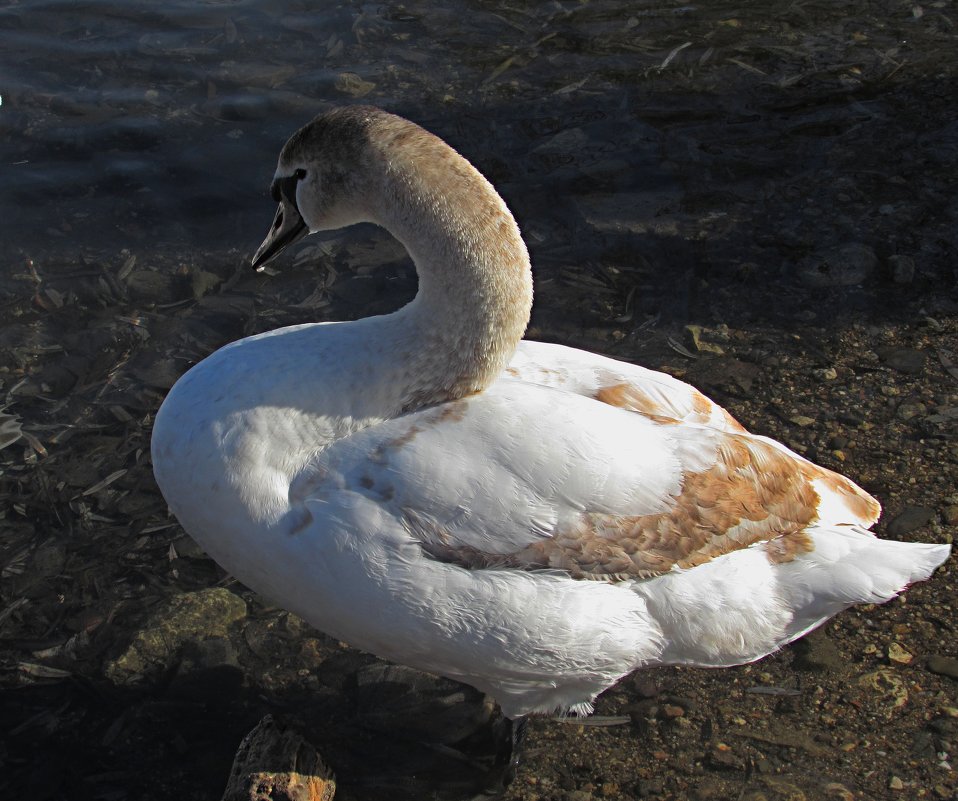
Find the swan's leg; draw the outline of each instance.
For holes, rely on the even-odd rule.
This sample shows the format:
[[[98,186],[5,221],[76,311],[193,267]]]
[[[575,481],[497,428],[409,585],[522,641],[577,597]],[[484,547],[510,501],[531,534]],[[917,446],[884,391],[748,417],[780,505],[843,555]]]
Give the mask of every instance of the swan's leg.
[[[485,794],[488,797],[501,795],[515,778],[520,759],[521,749],[527,725],[527,718],[523,716],[515,719],[503,718],[500,724],[499,740],[494,765],[487,778]]]

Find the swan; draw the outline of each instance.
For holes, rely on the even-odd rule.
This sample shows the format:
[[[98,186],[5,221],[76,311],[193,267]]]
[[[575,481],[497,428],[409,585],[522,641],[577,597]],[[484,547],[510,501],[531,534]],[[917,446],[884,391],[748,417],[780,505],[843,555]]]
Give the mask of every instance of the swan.
[[[407,248],[419,275],[416,299],[394,313],[353,321],[296,325],[241,339],[215,352],[179,378],[157,413],[151,442],[155,477],[171,510],[187,532],[222,566],[244,583],[331,635],[384,658],[465,682],[491,695],[511,722],[533,714],[590,713],[595,696],[635,669],[657,665],[730,666],[757,660],[796,639],[852,604],[887,602],[911,583],[926,579],[949,556],[949,546],[882,541],[868,530],[881,513],[878,502],[849,480],[802,458],[777,441],[747,432],[732,416],[695,389],[667,375],[581,350],[522,340],[533,298],[528,253],[508,207],[484,177],[449,145],[411,122],[373,107],[353,106],[325,112],[292,135],[282,150],[270,191],[279,210],[252,263],[257,269],[310,233],[367,221],[383,226]]]

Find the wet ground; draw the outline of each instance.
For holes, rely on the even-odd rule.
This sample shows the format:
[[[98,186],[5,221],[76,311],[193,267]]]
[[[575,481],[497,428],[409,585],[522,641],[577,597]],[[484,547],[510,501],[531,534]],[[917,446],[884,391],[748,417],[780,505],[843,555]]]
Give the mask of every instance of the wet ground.
[[[408,116],[447,139],[493,180],[517,215],[533,255],[537,303],[529,336],[598,351],[680,375],[723,403],[743,423],[856,480],[883,501],[882,537],[950,543],[958,528],[958,103],[958,13],[952,1],[761,4],[504,3],[294,6],[251,1],[205,5],[24,2],[0,8],[2,221],[0,288],[0,515],[0,792],[6,797],[41,799],[218,799],[239,739],[268,711],[297,724],[339,775],[342,799],[464,797],[488,750],[495,714],[468,690],[396,671],[321,635],[225,576],[176,527],[153,483],[149,461],[151,417],[177,375],[215,348],[241,336],[297,321],[361,317],[395,308],[415,293],[415,278],[399,247],[371,227],[306,242],[269,276],[249,273],[248,260],[274,213],[264,191],[284,137],[330,102],[372,102]],[[598,726],[543,720],[533,722],[511,799],[954,799],[958,742],[958,583],[953,558],[934,578],[888,606],[850,610],[806,640],[752,666],[722,671],[660,669],[631,677],[599,699]]]

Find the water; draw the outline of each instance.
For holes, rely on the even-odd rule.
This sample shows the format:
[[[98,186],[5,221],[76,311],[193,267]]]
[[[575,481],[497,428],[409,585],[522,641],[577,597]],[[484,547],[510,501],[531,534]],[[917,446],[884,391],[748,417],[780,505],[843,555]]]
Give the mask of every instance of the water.
[[[492,179],[516,210],[539,270],[588,270],[598,260],[624,265],[661,313],[687,315],[696,302],[695,276],[730,282],[741,262],[757,263],[763,271],[789,269],[816,246],[860,238],[874,210],[853,202],[878,187],[893,205],[914,202],[873,177],[915,137],[901,99],[908,81],[921,80],[930,96],[948,94],[953,8],[946,2],[924,15],[897,10],[886,17],[868,2],[838,11],[801,5],[774,8],[762,3],[632,3],[412,2],[402,5],[256,2],[165,3],[25,1],[0,10],[3,256],[14,261],[89,258],[116,261],[121,250],[179,258],[254,249],[271,216],[265,193],[280,146],[290,132],[332,103],[371,102],[409,116],[450,141]],[[954,156],[954,121],[932,128],[928,153],[943,164]],[[815,206],[844,205],[849,214],[818,219],[794,200],[804,194]],[[837,170],[858,186],[843,188],[829,178]],[[931,271],[947,270],[944,253],[933,253]],[[915,214],[937,214],[933,200]],[[899,95],[891,104],[876,87]]]
[[[663,158],[694,155],[695,143],[676,142],[680,153],[663,153],[662,126],[636,120],[636,92],[651,93],[646,111],[670,124],[683,113],[664,95],[649,102],[659,84],[669,89],[668,69],[695,70],[697,62],[716,64],[714,43],[690,40],[686,29],[706,27],[739,10],[671,4],[410,3],[403,5],[250,2],[216,3],[23,2],[0,12],[3,49],[4,192],[0,198],[6,252],[34,255],[85,248],[102,253],[112,248],[253,247],[250,227],[263,227],[263,196],[279,147],[289,133],[331,102],[372,102],[408,115],[454,142],[499,184],[540,241],[552,222],[570,226],[552,196],[581,184],[618,189],[637,187],[656,194],[675,182],[674,169],[658,167]],[[695,119],[734,116],[741,100],[726,98],[720,103],[696,101]]]

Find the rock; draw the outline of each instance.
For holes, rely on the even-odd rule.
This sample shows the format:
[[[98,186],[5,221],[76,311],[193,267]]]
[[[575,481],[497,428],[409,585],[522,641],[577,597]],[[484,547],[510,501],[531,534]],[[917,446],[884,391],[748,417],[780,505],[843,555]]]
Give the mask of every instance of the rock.
[[[659,186],[644,192],[620,192],[584,195],[574,199],[575,205],[583,221],[591,230],[606,236],[643,235],[656,232],[668,225],[667,209],[681,198],[681,190],[671,186]]]
[[[834,381],[837,377],[837,372],[835,368],[831,367],[819,368],[813,370],[813,376],[820,381]]]
[[[685,331],[692,345],[693,349],[697,352],[711,353],[717,355],[724,355],[724,349],[713,341],[716,337],[714,332],[701,326],[689,324],[685,326]]]
[[[757,365],[730,357],[723,358],[710,358],[698,360],[689,371],[686,379],[697,386],[713,389],[714,388],[739,394],[750,395],[755,381],[762,375],[762,369]]]
[[[896,642],[893,642],[888,645],[887,652],[888,658],[891,662],[899,664],[909,664],[915,659],[913,655]]]
[[[926,412],[925,406],[919,401],[910,400],[902,403],[896,408],[896,417],[901,420],[906,422],[915,418],[923,416]]]
[[[958,505],[953,504],[944,508],[943,513],[944,520],[947,525],[954,526],[958,525]]]
[[[126,286],[131,298],[139,302],[156,303],[168,303],[180,299],[182,278],[171,273],[149,270],[137,270],[130,273],[126,279]]]
[[[198,300],[215,288],[221,283],[222,279],[217,275],[208,271],[197,269],[191,274],[191,285],[194,299]]]
[[[935,519],[936,513],[934,509],[922,506],[906,507],[896,515],[889,523],[887,527],[887,533],[894,538],[898,538],[923,526]]]
[[[766,776],[761,778],[760,783],[761,789],[749,791],[739,796],[743,801],[806,801],[810,797],[792,780],[781,777]]]
[[[845,661],[834,641],[819,628],[795,642],[792,646],[795,656],[795,665],[799,670],[830,672],[841,670],[845,665]]]
[[[743,758],[735,753],[731,747],[724,743],[719,742],[709,751],[708,758],[708,762],[712,767],[720,769],[744,770],[746,766]]]
[[[855,801],[855,795],[848,787],[836,782],[831,782],[825,785],[824,790],[825,798],[831,801]]]
[[[892,369],[909,374],[918,374],[922,372],[925,361],[925,355],[923,351],[911,348],[883,347],[876,350],[881,361]]]
[[[789,421],[794,424],[801,427],[807,427],[812,425],[815,423],[815,419],[811,417],[803,415],[796,415],[789,418]]]
[[[849,243],[824,250],[805,259],[798,267],[798,278],[805,286],[819,287],[852,286],[861,284],[871,275],[877,264],[877,256],[871,248],[861,243]]]
[[[177,558],[196,559],[209,559],[208,555],[204,551],[199,544],[185,533],[174,541],[173,546],[175,550]]]
[[[866,419],[860,414],[851,410],[843,410],[837,413],[836,419],[840,422],[846,425],[856,427],[862,426]]]
[[[904,255],[894,255],[888,258],[888,263],[891,270],[893,281],[899,284],[907,284],[913,281],[915,273],[915,265],[914,261],[911,257]]]
[[[546,138],[539,144],[534,147],[531,152],[537,154],[564,154],[580,152],[589,147],[590,137],[582,127],[566,129]]]
[[[337,90],[350,96],[356,98],[363,97],[374,89],[376,84],[365,80],[355,73],[344,72],[338,75],[334,85]]]
[[[935,408],[935,412],[926,418],[928,423],[949,423],[958,419],[958,407],[952,406],[939,406]]]
[[[886,707],[886,717],[891,717],[892,713],[903,706],[908,700],[909,694],[904,682],[891,668],[882,668],[859,677],[857,683],[859,687],[879,696]]]
[[[895,791],[900,791],[904,789],[904,784],[901,778],[896,776],[892,776],[889,781],[888,788]]]
[[[934,655],[928,658],[926,665],[931,672],[958,680],[958,658]]]
[[[223,588],[213,588],[175,596],[152,615],[144,627],[136,634],[125,652],[106,666],[106,676],[117,684],[139,683],[166,671],[175,661],[182,646],[189,642],[219,637],[225,638],[230,624],[245,617],[248,611],[244,600]]]

